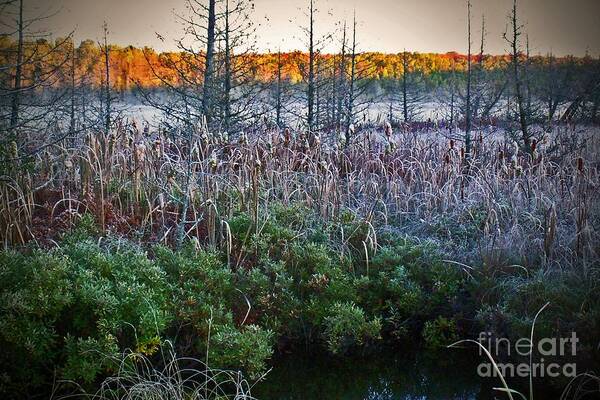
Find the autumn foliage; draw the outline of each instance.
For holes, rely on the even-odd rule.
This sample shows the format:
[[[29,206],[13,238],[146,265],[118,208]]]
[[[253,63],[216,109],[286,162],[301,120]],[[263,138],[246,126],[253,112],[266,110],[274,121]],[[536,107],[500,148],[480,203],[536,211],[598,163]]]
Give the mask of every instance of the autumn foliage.
[[[193,54],[178,52],[165,52],[159,53],[149,47],[139,48],[131,46],[123,47],[111,45],[109,49],[111,85],[115,90],[126,91],[139,86],[143,88],[155,88],[164,84],[157,77],[177,86],[179,78],[177,67],[193,65]],[[66,54],[73,52],[76,60],[76,75],[81,84],[93,87],[103,86],[102,48],[92,40],[84,40],[74,50],[72,41],[58,38],[54,41],[42,39],[34,43],[27,43],[26,49],[29,53],[48,54],[39,64],[26,66],[25,79],[32,81],[49,69],[64,61]],[[454,70],[458,72],[466,70],[467,56],[454,52],[442,54],[410,52],[408,65],[411,71],[418,71],[426,75],[447,72]],[[403,71],[402,53],[390,54],[369,52],[358,55],[358,64],[363,64],[364,70],[368,71],[368,77],[376,80],[393,79],[402,75]],[[278,55],[274,53],[240,55],[238,62],[251,63],[255,80],[267,82],[274,80],[278,70]],[[293,83],[302,82],[308,63],[308,54],[298,51],[281,54],[283,78]],[[0,63],[9,65],[14,55],[16,46],[9,38],[4,37],[0,39]],[[504,68],[510,58],[505,55],[484,55],[482,62],[487,70]],[[55,85],[65,84],[69,80],[70,66],[65,64],[62,75],[64,79],[56,79]],[[322,53],[320,62],[325,65],[334,63],[332,55]],[[534,62],[543,63],[546,57],[534,57]],[[479,56],[474,56],[474,61],[479,62]],[[199,64],[197,71],[201,71],[201,60]]]

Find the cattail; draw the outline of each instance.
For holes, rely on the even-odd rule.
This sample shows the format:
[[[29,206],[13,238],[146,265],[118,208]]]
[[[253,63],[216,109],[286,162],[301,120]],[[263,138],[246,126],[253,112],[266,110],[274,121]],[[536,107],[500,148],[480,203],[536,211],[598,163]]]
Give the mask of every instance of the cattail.
[[[12,140],[10,143],[10,154],[11,158],[16,159],[18,158],[18,147],[16,141]]]
[[[393,132],[392,129],[391,125],[389,121],[386,121],[385,124],[385,134],[388,138],[389,139],[391,137]]]
[[[450,162],[450,156],[447,152],[444,157],[444,160],[446,164],[449,164]]]
[[[584,161],[582,157],[578,157],[577,162],[577,168],[579,172],[579,173],[583,174],[584,172]]]
[[[143,142],[139,142],[135,144],[134,156],[136,164],[139,164],[144,162],[146,153],[146,146]]]
[[[161,136],[157,136],[154,142],[154,150],[157,154],[160,157],[162,154],[162,141],[160,137]]]
[[[254,162],[255,160],[255,167],[256,169],[260,169],[262,167],[262,163],[257,151],[255,155]]]
[[[72,169],[73,165],[73,163],[71,159],[70,158],[66,158],[64,161],[64,166],[66,170],[68,170]]]
[[[449,145],[451,150],[453,150],[454,149],[455,143],[453,139],[450,139],[450,141]]]
[[[318,148],[320,145],[320,137],[318,133],[313,133],[311,136],[310,144],[312,148]]]
[[[209,158],[209,165],[213,172],[215,171],[218,165],[218,161],[216,152],[217,151],[213,150]]]
[[[536,152],[537,142],[535,139],[533,139],[531,145],[531,153],[534,154]]]
[[[512,167],[516,167],[518,162],[518,158],[519,146],[517,142],[513,142],[513,154],[511,158],[511,164],[514,166]]]
[[[110,147],[114,147],[114,143],[115,144],[117,140],[117,136],[116,132],[110,132],[108,136],[108,140],[109,144]]]
[[[465,157],[465,151],[463,147],[461,147],[460,151],[460,155],[461,159],[464,159]]]

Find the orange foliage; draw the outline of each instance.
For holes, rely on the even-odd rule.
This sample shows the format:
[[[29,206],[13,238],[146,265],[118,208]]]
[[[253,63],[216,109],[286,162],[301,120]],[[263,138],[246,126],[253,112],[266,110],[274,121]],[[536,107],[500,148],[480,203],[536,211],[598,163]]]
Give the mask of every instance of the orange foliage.
[[[165,82],[176,85],[181,81],[179,70],[183,70],[187,78],[201,82],[202,58],[188,53],[176,52],[168,52],[158,53],[150,48],[122,47],[110,45],[110,68],[111,84],[115,90],[126,91],[138,85],[144,88],[160,87]],[[99,88],[103,83],[104,69],[102,49],[94,41],[85,40],[75,49],[76,63],[76,74],[80,83]],[[428,74],[453,70],[460,71],[466,70],[467,56],[454,52],[444,54],[426,53],[409,53],[409,70]],[[361,54],[356,58],[359,64],[368,65],[368,77],[375,79],[398,78],[403,72],[402,53],[388,54],[370,52]],[[32,80],[36,73],[35,69],[44,69],[44,63],[50,66],[59,64],[69,57],[73,44],[58,39],[53,43],[46,40],[40,40],[35,43],[28,43],[26,47],[30,53],[49,54],[50,59],[35,65],[26,65],[25,78]],[[278,65],[278,56],[274,53],[244,55],[238,62],[251,63],[255,79],[266,82],[274,80],[277,75]],[[294,83],[301,82],[308,62],[308,54],[298,51],[281,54],[283,78]],[[0,63],[11,66],[11,59],[15,52],[15,43],[5,37],[0,39]],[[483,61],[486,69],[495,69],[504,67],[509,59],[506,55],[492,56],[486,55]],[[69,83],[66,77],[70,76],[70,62],[64,62],[61,70],[64,80],[57,80],[56,85]],[[324,63],[325,68],[332,66],[334,55],[320,55],[320,62]],[[479,62],[479,56],[474,56],[473,62]],[[46,47],[42,52],[39,47]],[[48,51],[54,47],[55,51]]]

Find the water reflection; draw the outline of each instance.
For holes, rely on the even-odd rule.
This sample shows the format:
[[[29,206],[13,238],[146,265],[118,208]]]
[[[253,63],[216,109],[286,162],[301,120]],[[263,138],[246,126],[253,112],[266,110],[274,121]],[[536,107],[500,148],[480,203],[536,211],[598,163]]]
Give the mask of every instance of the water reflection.
[[[490,399],[491,388],[484,386],[476,374],[476,360],[460,358],[451,355],[435,356],[428,355],[410,356],[400,356],[388,354],[363,358],[354,358],[334,359],[321,357],[295,356],[286,356],[274,361],[274,367],[264,382],[259,383],[253,392],[254,396],[262,400],[330,399],[351,400],[477,400]]]

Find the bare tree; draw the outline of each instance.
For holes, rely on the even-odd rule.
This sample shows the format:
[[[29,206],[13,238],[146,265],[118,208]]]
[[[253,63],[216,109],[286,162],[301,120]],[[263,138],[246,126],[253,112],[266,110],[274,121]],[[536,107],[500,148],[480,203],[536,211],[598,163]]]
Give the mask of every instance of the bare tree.
[[[452,135],[454,132],[454,128],[457,118],[457,97],[459,96],[457,75],[456,70],[456,61],[452,58],[451,65],[451,70],[447,73],[447,77],[443,81],[441,87],[437,90],[435,95],[437,103],[441,106],[442,114],[447,121],[449,133]]]
[[[356,22],[356,14],[354,11],[353,20],[353,26],[352,41],[350,59],[350,71],[348,87],[348,91],[346,111],[346,124],[345,129],[346,139],[345,143],[347,147],[350,142],[350,127],[353,122],[354,116],[353,112],[354,110],[355,93],[356,71],[356,32],[357,23]]]
[[[276,112],[276,124],[280,129],[282,122],[282,105],[283,77],[282,73],[283,69],[283,65],[281,55],[281,51],[279,48],[277,55],[277,73],[276,96],[276,102],[275,106]]]
[[[511,62],[512,76],[514,87],[514,94],[517,105],[518,119],[521,131],[521,141],[524,148],[528,153],[532,153],[531,142],[532,135],[529,131],[527,116],[527,107],[523,90],[522,69],[521,63],[520,38],[523,26],[518,24],[517,4],[517,0],[513,0],[513,6],[509,18],[511,26],[511,32],[504,32],[504,37],[511,47]]]
[[[334,33],[326,32],[322,35],[317,35],[315,19],[320,10],[318,9],[316,0],[309,0],[308,6],[303,15],[309,20],[307,26],[300,26],[306,40],[305,44],[308,51],[308,55],[307,60],[301,55],[298,65],[303,81],[300,87],[301,91],[296,92],[295,104],[303,103],[307,106],[302,109],[289,109],[290,113],[296,116],[305,125],[309,132],[313,133],[322,128],[322,123],[327,120],[321,115],[325,109],[322,106],[323,99],[327,97],[323,94],[327,92],[329,67],[327,68],[328,57],[324,53],[323,46],[331,41]]]
[[[570,121],[575,119],[578,115],[584,118],[588,103],[592,104],[592,121],[597,113],[598,98],[600,90],[600,62],[595,62],[588,54],[583,60],[583,64],[576,84],[574,84],[574,92],[571,96],[571,100],[569,105],[560,118],[561,121]]]
[[[464,137],[465,143],[465,157],[464,162],[468,171],[471,161],[471,95],[472,66],[471,53],[471,1],[467,0],[468,18],[467,17],[468,35],[468,43],[467,66],[467,87],[465,119],[465,133]]]
[[[107,135],[110,133],[111,125],[112,105],[111,88],[110,63],[110,48],[108,42],[108,26],[106,22],[103,23],[103,44],[101,45],[104,67],[103,89],[104,95],[104,130]]]
[[[559,63],[553,53],[548,53],[544,60],[540,60],[539,65],[532,72],[534,75],[533,89],[535,98],[543,103],[545,108],[545,118],[548,124],[551,124],[559,107],[567,103],[569,99],[569,92],[572,91],[573,77],[575,66],[573,57],[568,57],[566,62]]]
[[[314,117],[314,103],[315,81],[315,49],[314,26],[315,11],[314,0],[310,0],[309,13],[309,26],[308,30],[309,42],[309,70],[307,90],[307,124],[309,131],[313,131]]]
[[[213,87],[214,65],[214,58],[216,34],[215,35],[216,21],[216,0],[209,0],[207,21],[206,46],[204,76],[203,88],[202,107],[203,113],[208,123],[211,123],[212,115],[212,95]],[[198,23],[194,21],[190,21],[195,36],[198,37],[195,30],[195,27]]]
[[[218,12],[218,18],[222,22],[217,24],[217,42],[218,48],[216,53],[215,98],[217,102],[214,107],[216,116],[220,122],[222,129],[240,128],[243,124],[259,114],[258,106],[258,100],[264,86],[258,84],[256,74],[259,64],[256,54],[255,41],[255,31],[251,16],[252,4],[249,0],[224,0],[223,9]]]
[[[337,95],[336,114],[335,125],[336,123],[336,129],[338,132],[341,130],[344,110],[343,107],[346,90],[346,71],[347,67],[346,60],[347,36],[347,24],[344,20],[343,29],[341,43],[341,49],[338,68],[339,72],[338,86],[339,94]]]
[[[345,95],[346,103],[346,118],[345,125],[346,145],[348,145],[351,139],[352,127],[357,121],[357,117],[362,115],[363,122],[367,122],[367,112],[373,101],[372,97],[367,94],[370,88],[369,70],[372,64],[371,59],[363,53],[359,52],[358,47],[357,32],[358,22],[356,18],[356,11],[353,15],[352,34],[352,39],[348,54],[349,60],[349,71],[345,85],[346,91]]]
[[[393,122],[395,112],[400,112],[403,122],[410,122],[420,117],[423,111],[423,105],[427,98],[424,76],[420,71],[416,71],[411,65],[410,58],[410,53],[405,50],[401,54],[402,71],[399,77],[398,72],[394,66],[390,88],[388,119]]]
[[[69,132],[72,138],[74,137],[76,128],[76,122],[75,118],[76,108],[76,77],[77,61],[75,47],[73,42],[71,40],[70,52],[71,51],[70,79],[70,94],[71,98],[69,114]]]
[[[274,74],[265,84],[268,90],[268,95],[264,100],[266,111],[271,116],[276,127],[281,128],[287,125],[289,112],[288,108],[290,104],[289,99],[292,97],[294,88],[286,71],[286,55],[279,50],[275,53],[270,55],[269,60],[269,69],[273,68]]]
[[[4,148],[8,148],[7,143],[11,142],[12,154],[3,154],[6,160],[28,157],[65,138],[69,131],[63,131],[62,126],[65,119],[63,113],[65,101],[69,98],[65,95],[66,89],[60,85],[61,76],[60,72],[71,57],[65,54],[65,49],[71,41],[71,35],[51,43],[47,38],[51,34],[40,30],[37,26],[41,21],[49,18],[54,14],[29,16],[25,0],[12,0],[0,3],[0,24],[6,29],[2,35],[6,62],[0,69],[0,132],[0,140]]]
[[[15,70],[14,82],[11,105],[11,113],[10,126],[11,132],[15,130],[17,126],[19,117],[20,101],[22,87],[21,86],[23,67],[24,37],[23,0],[19,0],[18,23],[17,31],[18,30],[17,54]]]
[[[181,53],[161,58],[160,65],[155,65],[146,50],[146,59],[154,75],[162,84],[168,96],[158,96],[138,85],[145,101],[163,112],[166,118],[174,124],[185,123],[189,117],[197,123],[206,118],[209,130],[216,132],[225,131],[241,127],[260,112],[256,106],[258,96],[261,88],[256,79],[257,61],[254,49],[254,30],[249,13],[252,8],[249,0],[210,0],[207,4],[200,0],[187,0],[189,14],[176,16],[185,28],[183,37],[175,42]],[[175,72],[175,77],[161,68]]]
[[[474,67],[473,79],[471,93],[472,100],[471,105],[471,117],[473,122],[489,118],[491,114],[497,107],[508,85],[508,81],[503,68],[490,69],[486,69],[486,63],[487,57],[485,53],[485,41],[487,33],[485,22],[485,15],[482,15],[481,36],[480,46],[477,64]]]

